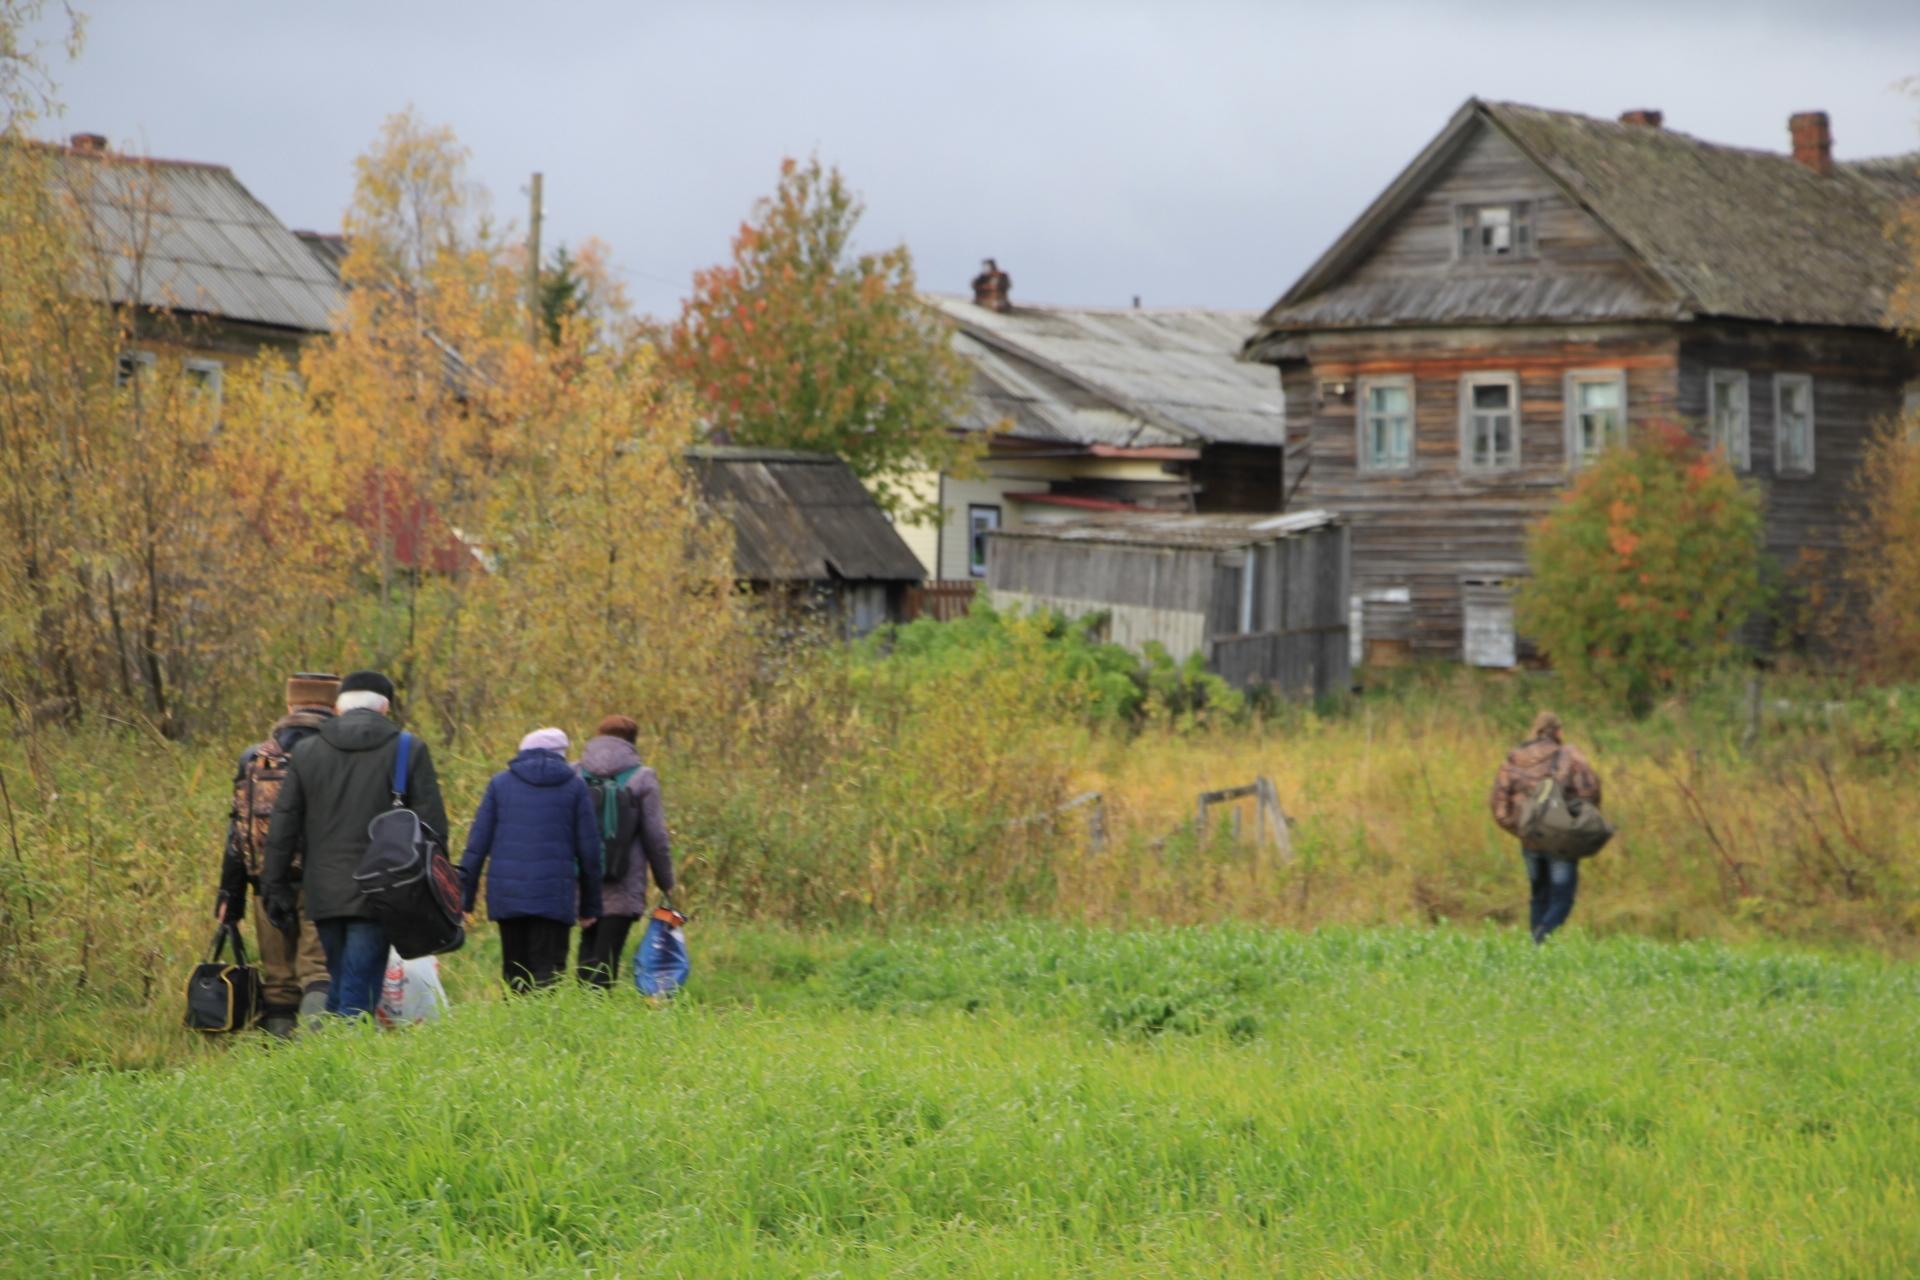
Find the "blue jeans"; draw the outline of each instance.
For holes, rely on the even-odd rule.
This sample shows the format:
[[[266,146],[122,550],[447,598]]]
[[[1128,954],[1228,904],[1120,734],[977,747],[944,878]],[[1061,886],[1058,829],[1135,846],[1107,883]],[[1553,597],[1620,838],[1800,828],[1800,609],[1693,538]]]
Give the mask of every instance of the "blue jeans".
[[[383,927],[372,921],[359,918],[334,918],[314,922],[324,952],[330,981],[326,1012],[354,1018],[373,1014],[379,1001],[389,953],[389,942]]]
[[[1522,849],[1531,889],[1530,920],[1531,932],[1536,943],[1541,942],[1567,920],[1573,907],[1578,884],[1578,861],[1559,859]]]

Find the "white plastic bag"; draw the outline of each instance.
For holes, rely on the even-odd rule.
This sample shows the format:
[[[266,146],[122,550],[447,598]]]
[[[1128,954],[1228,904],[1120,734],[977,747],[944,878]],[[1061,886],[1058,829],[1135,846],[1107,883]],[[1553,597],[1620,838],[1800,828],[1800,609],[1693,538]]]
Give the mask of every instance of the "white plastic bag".
[[[375,1015],[382,1027],[406,1026],[437,1020],[450,1005],[439,974],[438,958],[431,955],[403,961],[397,951],[390,949],[381,998]]]

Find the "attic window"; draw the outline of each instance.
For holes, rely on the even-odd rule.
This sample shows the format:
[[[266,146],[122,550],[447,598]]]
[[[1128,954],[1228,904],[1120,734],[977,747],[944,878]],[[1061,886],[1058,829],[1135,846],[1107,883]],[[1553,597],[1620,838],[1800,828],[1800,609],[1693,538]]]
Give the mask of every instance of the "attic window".
[[[1463,261],[1499,261],[1533,257],[1534,243],[1530,201],[1516,201],[1507,203],[1457,206],[1456,211],[1458,258]]]

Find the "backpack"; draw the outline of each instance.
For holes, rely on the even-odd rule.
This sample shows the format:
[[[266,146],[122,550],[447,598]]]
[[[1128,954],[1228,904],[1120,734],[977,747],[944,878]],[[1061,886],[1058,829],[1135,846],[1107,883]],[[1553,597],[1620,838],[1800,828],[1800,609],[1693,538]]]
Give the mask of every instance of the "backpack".
[[[392,776],[392,808],[374,818],[368,828],[369,845],[353,877],[366,902],[368,913],[387,933],[390,946],[405,960],[457,950],[465,943],[459,878],[442,847],[440,837],[414,812],[404,806],[412,735],[404,732],[399,737]]]
[[[232,924],[222,923],[217,930],[209,959],[193,968],[186,985],[186,1009],[184,1021],[188,1028],[211,1034],[237,1033],[254,1026],[260,1017],[262,992],[258,970],[247,963],[247,956],[238,929]],[[233,963],[222,962],[221,954],[230,939],[234,952]]]
[[[638,806],[626,790],[627,784],[642,766],[636,765],[614,774],[582,773],[599,820],[602,839],[602,874],[605,881],[624,881],[631,868],[631,850],[637,834],[640,815]]]
[[[1575,860],[1591,856],[1602,850],[1615,831],[1596,805],[1568,795],[1558,775],[1561,753],[1556,751],[1549,768],[1548,775],[1534,792],[1522,798],[1516,826],[1523,848],[1561,859]]]
[[[234,822],[241,855],[248,877],[257,885],[262,872],[267,835],[276,799],[288,774],[290,756],[274,737],[270,736],[249,752],[235,785],[231,816]],[[302,872],[302,853],[296,849],[291,866],[290,879],[300,879]]]

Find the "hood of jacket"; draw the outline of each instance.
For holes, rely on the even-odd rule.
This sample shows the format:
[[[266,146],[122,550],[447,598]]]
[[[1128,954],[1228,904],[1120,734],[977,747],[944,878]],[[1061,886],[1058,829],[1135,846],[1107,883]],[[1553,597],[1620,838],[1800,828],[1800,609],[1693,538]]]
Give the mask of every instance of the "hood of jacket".
[[[614,775],[641,764],[641,760],[634,745],[621,738],[610,736],[595,736],[586,742],[579,765],[583,771],[604,776]]]
[[[399,733],[398,727],[390,720],[374,710],[362,708],[334,716],[321,725],[318,731],[320,738],[334,748],[347,752],[357,752],[377,749],[392,741]]]
[[[562,785],[575,777],[574,769],[559,753],[542,748],[519,752],[508,764],[508,770],[519,780],[533,786],[546,787]]]
[[[314,707],[304,707],[289,713],[274,724],[269,734],[284,751],[290,751],[296,743],[316,732],[335,716],[331,710]]]

